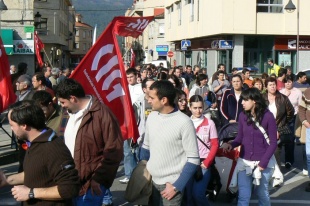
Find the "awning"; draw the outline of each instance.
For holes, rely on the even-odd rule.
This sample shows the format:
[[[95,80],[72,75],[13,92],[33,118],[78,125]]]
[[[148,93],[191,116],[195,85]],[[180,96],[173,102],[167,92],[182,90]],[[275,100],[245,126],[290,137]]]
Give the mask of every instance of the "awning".
[[[1,36],[7,55],[13,55],[13,29],[1,29]]]

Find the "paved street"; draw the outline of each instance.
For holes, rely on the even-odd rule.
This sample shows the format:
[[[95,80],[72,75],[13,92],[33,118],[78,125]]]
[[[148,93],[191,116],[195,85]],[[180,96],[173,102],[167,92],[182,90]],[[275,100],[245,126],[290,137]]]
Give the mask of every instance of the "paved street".
[[[285,178],[285,182],[283,186],[279,188],[275,189],[271,189],[270,193],[271,195],[272,205],[310,205],[310,194],[303,190],[308,183],[308,177],[303,176],[301,170],[301,147],[296,145],[295,154],[295,163],[293,168],[289,170],[282,166],[281,169],[283,173]],[[121,205],[131,206],[132,204],[129,203],[123,198],[125,189],[126,189],[126,184],[120,184],[118,180],[122,179],[124,174],[123,165],[120,165],[117,176],[111,189],[113,196],[114,206]],[[4,188],[0,188],[0,206],[9,205],[21,205],[15,201],[10,192],[10,187],[6,187]],[[236,205],[236,199],[232,202],[228,203],[227,201],[227,197],[225,192],[221,192],[219,196],[215,202],[211,202],[211,205],[226,206],[232,205]],[[16,162],[14,163],[2,165],[0,160],[0,169],[5,171],[7,174],[11,174],[16,173],[18,166]],[[0,145],[9,144],[10,140],[8,136],[0,129]],[[0,154],[3,154],[4,151],[15,151],[9,147],[0,147]],[[257,205],[257,201],[256,197],[252,197],[251,205]],[[11,131],[7,123],[4,123],[4,128],[10,132]]]

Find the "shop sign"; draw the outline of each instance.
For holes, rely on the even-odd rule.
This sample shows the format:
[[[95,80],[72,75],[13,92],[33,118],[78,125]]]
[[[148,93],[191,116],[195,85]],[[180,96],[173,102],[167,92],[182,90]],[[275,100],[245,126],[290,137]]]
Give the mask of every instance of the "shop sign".
[[[310,48],[310,39],[306,39],[302,40],[299,40],[299,50],[309,50]],[[296,49],[297,47],[297,40],[295,39],[288,39],[288,49]]]
[[[34,41],[32,40],[13,40],[13,50],[14,54],[21,54],[23,55],[34,54]]]

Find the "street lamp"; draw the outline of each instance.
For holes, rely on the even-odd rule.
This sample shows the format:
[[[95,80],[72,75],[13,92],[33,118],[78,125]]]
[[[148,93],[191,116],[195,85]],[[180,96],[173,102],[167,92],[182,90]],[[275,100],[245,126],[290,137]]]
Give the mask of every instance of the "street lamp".
[[[299,64],[299,12],[300,0],[298,0],[297,3],[297,34],[296,51],[296,70],[300,71],[299,70],[299,66],[298,68]],[[288,4],[286,5],[284,9],[288,12],[291,13],[295,11],[296,10],[296,6],[293,4],[292,0],[289,0]]]
[[[34,25],[37,29],[38,25],[40,25],[41,21],[41,16],[42,16],[38,11],[34,16]]]

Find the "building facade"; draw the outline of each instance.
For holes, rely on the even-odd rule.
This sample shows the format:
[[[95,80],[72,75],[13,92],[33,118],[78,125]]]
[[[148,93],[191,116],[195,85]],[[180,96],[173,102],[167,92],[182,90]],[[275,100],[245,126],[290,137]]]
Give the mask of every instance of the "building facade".
[[[129,62],[131,58],[130,53],[130,48],[133,48],[136,56],[136,62],[143,63],[149,63],[155,60],[163,59],[168,60],[167,56],[167,52],[175,49],[171,47],[170,43],[166,41],[165,36],[165,10],[163,1],[143,0],[135,0],[131,8],[127,10],[125,16],[137,17],[142,16],[154,16],[154,20],[150,23],[144,31],[142,36],[140,36],[136,39],[129,37],[124,38],[123,46],[124,60],[125,64]]]
[[[284,8],[290,0],[246,0],[176,0],[165,0],[165,36],[166,40],[174,44],[176,51],[175,59],[180,64],[184,65],[188,64],[193,65],[197,64],[203,67],[207,67],[209,76],[216,70],[217,64],[222,63],[226,64],[227,72],[230,72],[231,68],[247,66],[256,67],[262,72],[267,72],[267,59],[272,58],[278,64],[283,67],[288,65],[292,66],[295,72],[305,69],[310,68],[310,59],[306,57],[310,56],[310,28],[307,20],[309,15],[307,9],[310,5],[310,1],[306,0],[293,0],[293,3],[300,8],[299,13],[299,20],[297,20],[297,11],[288,12]],[[296,68],[297,57],[296,40],[299,35],[299,57],[298,68]],[[299,26],[299,32],[297,32],[297,26]],[[300,5],[296,4],[300,1]]]
[[[93,36],[93,27],[85,23],[83,23],[81,14],[76,14],[75,17],[75,43],[74,50],[71,54],[71,65],[77,65],[82,59],[86,54],[91,47],[92,46]]]

